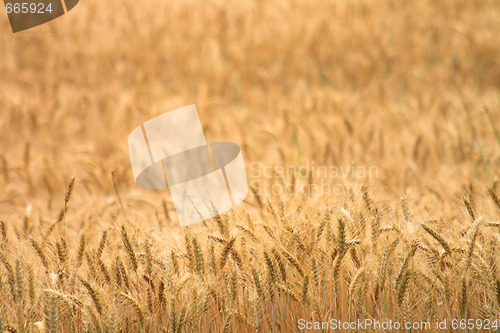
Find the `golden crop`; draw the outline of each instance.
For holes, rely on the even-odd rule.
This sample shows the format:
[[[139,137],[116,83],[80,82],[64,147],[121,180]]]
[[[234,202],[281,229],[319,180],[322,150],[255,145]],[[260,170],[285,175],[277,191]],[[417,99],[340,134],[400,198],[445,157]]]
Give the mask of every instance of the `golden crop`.
[[[159,1],[85,0],[68,14],[50,23],[12,35],[4,11],[0,14],[0,332],[297,332],[299,318],[312,322],[369,318],[381,321],[428,321],[462,319],[498,319],[500,314],[500,185],[500,2],[493,0],[398,1],[394,0],[206,0]],[[144,190],[134,184],[128,154],[127,137],[132,128],[157,115],[195,102],[208,140],[236,142],[242,147],[251,193],[235,210],[191,227],[180,228],[169,192]],[[372,166],[376,172],[361,174],[316,172],[334,166],[346,170]]]

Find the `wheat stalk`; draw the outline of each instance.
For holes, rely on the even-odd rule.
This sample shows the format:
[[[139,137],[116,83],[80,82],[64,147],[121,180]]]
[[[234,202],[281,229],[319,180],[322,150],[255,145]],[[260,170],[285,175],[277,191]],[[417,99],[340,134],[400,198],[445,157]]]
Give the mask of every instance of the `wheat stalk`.
[[[34,239],[30,237],[29,240],[33,248],[34,248],[38,255],[44,267],[48,270],[49,268],[47,260],[45,254],[43,250]]]
[[[140,327],[143,327],[144,321],[144,313],[142,309],[142,308],[137,300],[131,296],[125,293],[121,292],[118,294],[125,299],[135,310],[138,318],[139,319]]]
[[[90,295],[93,301],[95,307],[100,316],[103,312],[103,304],[100,296],[95,287],[90,284],[90,282],[86,281],[81,278],[79,278],[82,285],[86,288]]]
[[[121,231],[122,237],[122,241],[124,246],[131,265],[134,272],[137,271],[138,267],[137,259],[134,250],[124,226],[122,226]]]
[[[234,236],[232,239],[228,241],[222,250],[221,258],[220,261],[219,265],[221,272],[224,267],[226,263],[228,256],[234,244],[235,240]]]

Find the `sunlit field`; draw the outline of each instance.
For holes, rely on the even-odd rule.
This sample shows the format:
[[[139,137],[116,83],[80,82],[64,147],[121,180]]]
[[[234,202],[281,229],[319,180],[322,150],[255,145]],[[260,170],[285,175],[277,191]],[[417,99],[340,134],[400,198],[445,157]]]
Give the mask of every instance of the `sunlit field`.
[[[4,8],[0,8],[0,332],[303,332],[308,322],[316,333],[341,331],[329,324],[369,319],[374,322],[431,323],[430,332],[498,331],[500,306],[500,2],[492,0],[397,1],[393,0],[298,0],[178,1],[84,0],[68,14],[45,25],[12,35]],[[169,191],[140,189],[134,182],[126,140],[133,129],[159,114],[195,103],[207,140],[235,142],[242,148],[250,191],[244,202],[225,214],[182,229]],[[394,332],[398,329],[369,327],[342,331]],[[446,329],[438,330],[435,323],[447,320]],[[459,326],[473,318],[474,327]]]

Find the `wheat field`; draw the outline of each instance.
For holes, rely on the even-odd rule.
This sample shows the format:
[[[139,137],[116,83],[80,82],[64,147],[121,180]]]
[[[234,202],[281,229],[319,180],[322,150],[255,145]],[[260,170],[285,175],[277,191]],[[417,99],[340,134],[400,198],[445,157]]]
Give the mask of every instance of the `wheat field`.
[[[298,321],[317,323],[370,319],[380,322],[430,322],[434,333],[436,321],[447,320],[446,332],[486,331],[482,328],[452,328],[452,320],[496,321],[500,319],[500,130],[500,1],[488,0],[397,1],[393,0],[205,0],[159,1],[85,0],[68,14],[50,23],[12,35],[5,11],[0,14],[0,332],[302,332]],[[169,192],[140,189],[134,182],[128,154],[127,135],[137,126],[161,113],[195,103],[208,141],[229,141],[241,145],[251,191],[244,202],[226,214],[182,229]],[[331,174],[318,171],[333,167],[347,170],[370,167],[376,172]],[[397,329],[369,327],[342,331],[393,332]],[[339,331],[323,325],[317,332]]]

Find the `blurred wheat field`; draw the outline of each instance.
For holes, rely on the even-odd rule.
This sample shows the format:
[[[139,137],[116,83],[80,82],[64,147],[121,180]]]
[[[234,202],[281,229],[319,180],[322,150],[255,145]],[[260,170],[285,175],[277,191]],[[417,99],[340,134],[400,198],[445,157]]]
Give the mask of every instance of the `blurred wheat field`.
[[[500,2],[493,0],[394,1],[330,0],[151,1],[85,0],[68,14],[50,23],[22,33],[11,34],[5,13],[0,14],[0,332],[297,332],[299,319],[315,322],[369,318],[379,321],[413,322],[461,319],[495,320],[500,314],[500,185],[500,45],[498,41]],[[135,185],[129,161],[127,136],[136,126],[161,113],[195,103],[208,141],[230,141],[241,145],[252,190],[244,203],[224,215],[190,227],[180,228],[169,192],[144,190]],[[377,177],[317,177],[312,170],[283,177],[259,175],[252,165],[301,167],[311,162],[318,166],[377,166]],[[297,192],[275,195],[265,192],[265,181],[300,188],[324,183],[339,184],[346,190],[339,194]]]

